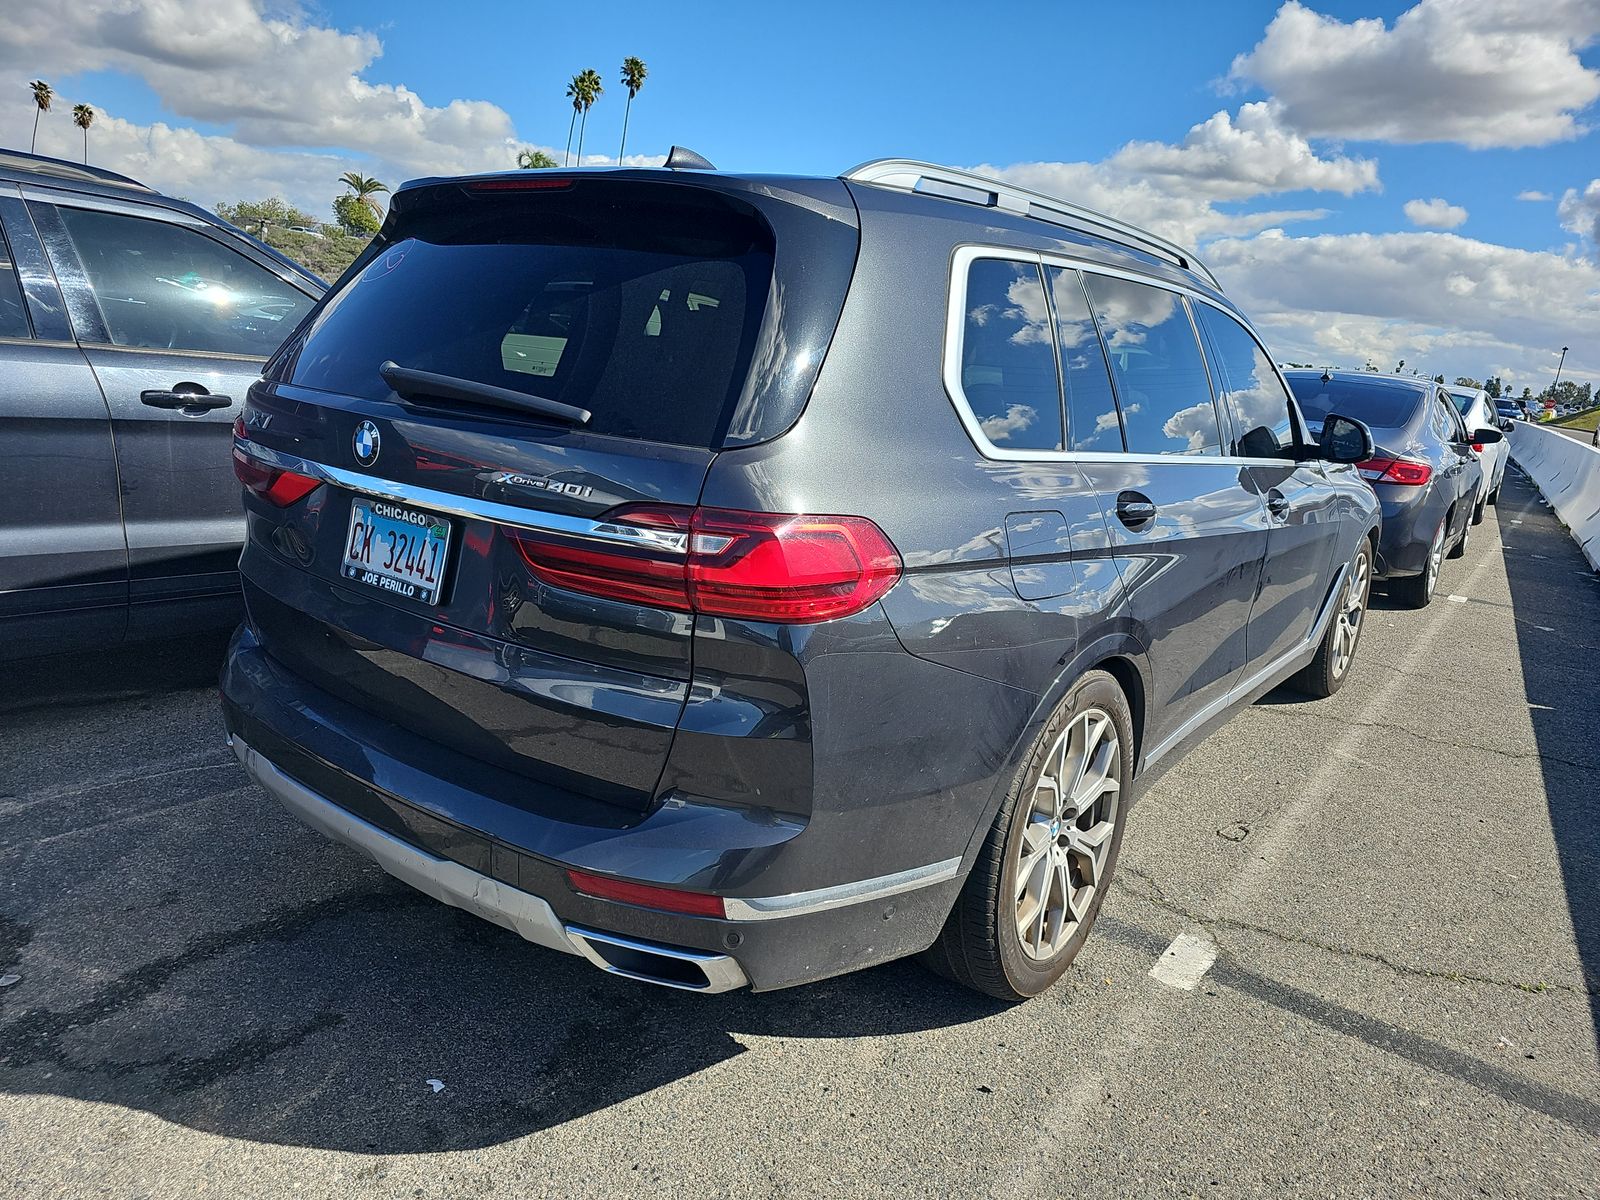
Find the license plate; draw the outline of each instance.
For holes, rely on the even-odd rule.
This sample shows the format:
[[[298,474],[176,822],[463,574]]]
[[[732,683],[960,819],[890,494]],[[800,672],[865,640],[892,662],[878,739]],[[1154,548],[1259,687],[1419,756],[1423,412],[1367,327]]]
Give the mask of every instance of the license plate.
[[[448,559],[451,529],[443,517],[378,500],[353,501],[342,566],[342,577],[429,605],[436,604]]]

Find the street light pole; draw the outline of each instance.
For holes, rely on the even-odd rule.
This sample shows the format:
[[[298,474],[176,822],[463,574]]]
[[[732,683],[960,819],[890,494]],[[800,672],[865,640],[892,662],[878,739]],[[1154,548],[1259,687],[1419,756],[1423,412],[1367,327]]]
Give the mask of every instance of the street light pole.
[[[1551,390],[1552,397],[1555,397],[1558,388],[1565,355],[1568,351],[1568,347],[1562,346],[1560,354],[1560,359],[1558,363],[1558,369]]]

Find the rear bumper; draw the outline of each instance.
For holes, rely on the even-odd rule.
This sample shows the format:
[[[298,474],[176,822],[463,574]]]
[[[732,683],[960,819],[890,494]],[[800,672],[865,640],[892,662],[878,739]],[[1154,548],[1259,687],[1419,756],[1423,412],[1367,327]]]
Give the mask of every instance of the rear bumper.
[[[568,954],[580,954],[605,970],[669,986],[714,993],[736,989],[748,982],[737,962],[729,956],[681,950],[564,925],[546,901],[445,858],[437,857],[358,817],[299,783],[246,744],[242,737],[229,736],[230,746],[251,777],[289,812],[314,829],[365,854],[387,873],[447,905],[467,911],[515,932],[530,942]],[[644,969],[651,958],[663,960],[651,973]]]
[[[1425,495],[1418,495],[1417,490],[1381,485],[1378,489],[1382,520],[1375,574],[1380,579],[1419,575],[1426,569],[1430,542],[1437,520]]]
[[[773,895],[759,890],[760,877],[782,865],[789,845],[804,836],[808,860],[830,833],[816,824],[797,825],[774,815],[673,800],[644,815],[585,803],[557,791],[511,806],[445,778],[425,774],[386,749],[384,723],[325,694],[277,665],[243,628],[230,649],[222,680],[224,716],[231,742],[246,769],[278,802],[313,828],[364,853],[390,874],[440,900],[508,928],[534,943],[585,958],[608,971],[664,985],[712,993],[744,986],[765,990],[809,982],[915,953],[933,943],[961,885],[961,861],[956,857],[877,877]],[[727,918],[688,916],[599,899],[574,891],[565,873],[568,867],[652,881],[685,881],[702,891],[708,865],[748,882],[727,892]]]

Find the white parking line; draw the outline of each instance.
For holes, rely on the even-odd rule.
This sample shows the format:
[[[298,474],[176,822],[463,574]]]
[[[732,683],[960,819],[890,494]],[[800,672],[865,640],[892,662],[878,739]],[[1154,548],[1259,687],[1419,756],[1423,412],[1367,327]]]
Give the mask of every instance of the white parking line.
[[[1451,594],[1446,597],[1450,602],[1464,604],[1469,602],[1469,598],[1465,596],[1456,594]]]
[[[1191,991],[1214,963],[1218,955],[1218,948],[1207,932],[1196,927],[1179,934],[1163,953],[1149,975],[1161,982],[1176,989]]]

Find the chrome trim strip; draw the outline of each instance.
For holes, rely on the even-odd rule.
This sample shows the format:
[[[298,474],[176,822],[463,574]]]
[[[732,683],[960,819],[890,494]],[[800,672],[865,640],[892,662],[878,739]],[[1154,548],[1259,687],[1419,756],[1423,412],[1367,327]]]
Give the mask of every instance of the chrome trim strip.
[[[547,901],[449,860],[436,858],[354,815],[291,778],[236,736],[230,736],[229,745],[252,778],[292,815],[319,832],[366,855],[387,873],[441,902],[469,912],[515,932],[530,942],[569,954],[580,954]]]
[[[1219,305],[1200,291],[1162,279],[1063,254],[995,245],[968,244],[957,247],[952,258],[942,373],[946,393],[976,449],[988,460],[1015,462],[1108,462],[1162,464],[1183,463],[1283,466],[1295,460],[1221,455],[1214,456],[1142,454],[1122,451],[1022,450],[1000,448],[988,441],[963,392],[960,376],[961,353],[965,327],[966,283],[971,264],[978,259],[992,259],[1055,267],[1126,280],[1170,291],[1211,307],[1239,323],[1261,345],[1260,336],[1246,318]],[[1289,398],[1294,394],[1274,362],[1273,369]]]
[[[1145,768],[1151,766],[1196,728],[1252,691],[1264,681],[1316,647],[1326,631],[1327,625],[1335,611],[1350,564],[1342,564],[1308,637],[1200,710],[1146,755]]]
[[[671,947],[574,925],[566,925],[565,932],[583,955],[594,965],[611,974],[670,988],[708,994],[720,993],[747,986],[748,980],[739,964],[728,955]],[[617,966],[605,958],[603,952],[595,949],[593,943],[619,948],[630,952],[670,959],[689,964],[703,973],[707,981],[703,986],[696,986]]]
[[[891,874],[824,888],[784,895],[758,898],[724,897],[725,914],[729,920],[749,921],[770,920],[824,911],[877,900],[947,881],[957,876],[961,862],[960,856]]]
[[[235,451],[268,466],[297,473],[364,495],[468,519],[482,520],[505,526],[543,532],[548,532],[686,555],[690,535],[652,527],[623,525],[494,502],[387,480],[328,465],[271,448],[250,440],[234,437]]]

